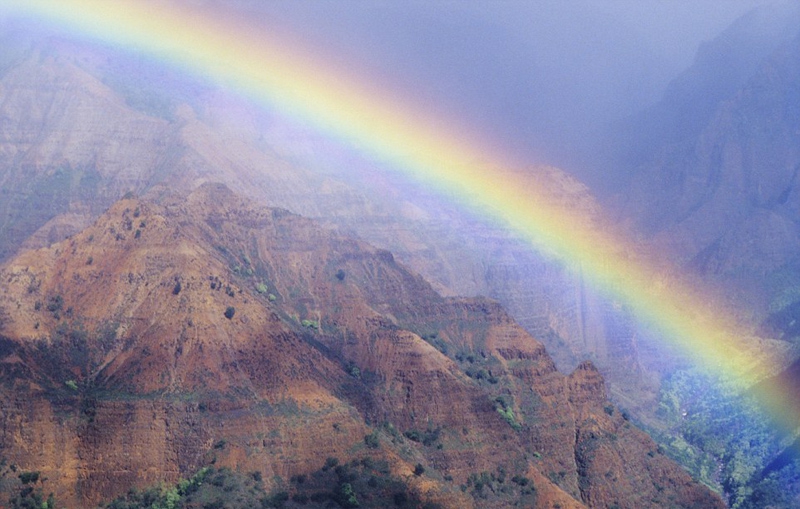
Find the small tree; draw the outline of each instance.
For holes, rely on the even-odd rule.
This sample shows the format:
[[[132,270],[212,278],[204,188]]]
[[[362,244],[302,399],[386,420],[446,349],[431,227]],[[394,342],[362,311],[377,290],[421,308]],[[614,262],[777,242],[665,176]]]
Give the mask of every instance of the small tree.
[[[374,431],[364,437],[364,441],[367,447],[371,449],[379,449],[380,444],[377,433]]]
[[[228,320],[232,319],[235,313],[235,308],[232,306],[228,306],[225,311],[224,315]]]
[[[348,508],[356,508],[360,506],[360,504],[357,499],[354,489],[350,483],[344,483],[340,485],[337,500],[343,507]]]

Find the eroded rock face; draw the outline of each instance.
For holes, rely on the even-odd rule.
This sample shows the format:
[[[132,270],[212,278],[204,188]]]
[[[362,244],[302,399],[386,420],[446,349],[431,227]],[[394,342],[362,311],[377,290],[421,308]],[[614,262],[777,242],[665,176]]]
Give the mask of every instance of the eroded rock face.
[[[679,467],[654,451],[656,446],[607,402],[602,378],[591,364],[581,364],[570,377],[560,374],[542,346],[491,300],[442,298],[426,281],[397,263],[391,254],[279,209],[255,208],[222,186],[207,184],[188,196],[165,197],[163,203],[126,199],[115,204],[85,231],[47,248],[21,253],[2,268],[2,398],[0,448],[4,456],[28,470],[42,470],[64,500],[84,506],[128,489],[185,476],[210,461],[283,479],[320,468],[327,457],[351,458],[366,453],[388,458],[395,472],[410,476],[414,463],[423,463],[431,474],[416,480],[415,489],[433,493],[448,506],[502,507],[510,502],[500,496],[476,502],[457,488],[474,474],[503,471],[535,479],[538,507],[550,504],[604,506],[613,500],[630,507],[657,506],[666,499],[723,506],[717,497],[693,483]],[[380,448],[364,450],[364,436],[375,431]],[[597,460],[597,449],[617,463]]]

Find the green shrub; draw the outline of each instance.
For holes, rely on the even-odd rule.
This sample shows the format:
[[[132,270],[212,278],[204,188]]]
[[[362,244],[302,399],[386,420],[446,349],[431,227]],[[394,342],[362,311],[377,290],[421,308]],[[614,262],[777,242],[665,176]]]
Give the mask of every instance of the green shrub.
[[[63,299],[60,295],[56,295],[50,299],[47,305],[47,310],[53,313],[56,313],[62,309],[64,303]]]
[[[373,432],[369,434],[364,436],[364,441],[367,447],[371,449],[377,449],[380,445],[377,433],[373,431]]]
[[[338,458],[333,457],[330,457],[326,458],[325,464],[322,469],[324,471],[336,467],[339,463],[339,462]]]
[[[285,503],[289,500],[289,494],[284,491],[280,491],[265,499],[266,505],[268,507],[272,507],[279,508],[283,507]]]
[[[232,306],[228,306],[225,311],[224,315],[228,320],[232,319],[235,313],[235,308]]]
[[[360,506],[352,486],[350,483],[344,483],[339,487],[337,501],[341,505],[346,508],[356,508]]]
[[[513,409],[509,408],[503,409],[498,407],[497,411],[515,431],[519,431],[522,428],[521,424],[517,422],[514,414]]]
[[[512,477],[512,481],[520,486],[524,486],[528,485],[531,481],[526,477],[516,475]]]
[[[513,409],[508,401],[504,397],[500,396],[495,399],[495,409],[515,431],[520,431],[522,427],[520,423],[516,419]]]
[[[26,485],[35,483],[39,480],[40,476],[40,472],[36,471],[29,472],[21,472],[18,476],[21,482]]]
[[[416,430],[409,430],[404,433],[404,434],[408,439],[413,441],[416,442],[420,442],[421,440],[421,434]]]

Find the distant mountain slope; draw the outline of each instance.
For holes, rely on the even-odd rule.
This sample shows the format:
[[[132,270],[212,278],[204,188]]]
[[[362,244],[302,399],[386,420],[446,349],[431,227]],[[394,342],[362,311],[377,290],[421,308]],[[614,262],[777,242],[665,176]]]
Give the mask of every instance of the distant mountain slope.
[[[119,79],[113,69],[106,75],[87,71],[112,65],[104,55],[57,40],[45,45],[36,45],[25,59],[13,65],[0,80],[0,191],[5,197],[0,207],[0,257],[7,258],[30,236],[35,235],[28,245],[45,245],[85,227],[112,203],[128,192],[141,194],[157,186],[188,190],[208,179],[225,181],[235,188],[248,189],[255,185],[269,201],[278,205],[291,203],[302,208],[313,201],[302,185],[311,180],[300,168],[290,168],[269,152],[260,151],[199,122],[190,107],[153,96],[151,92],[114,88]],[[165,106],[165,110],[154,111],[157,105]]]
[[[609,183],[621,187],[643,165],[652,164],[655,157],[663,151],[675,151],[691,147],[724,102],[731,100],[759,69],[767,58],[779,47],[792,39],[800,22],[800,8],[793,2],[780,2],[755,9],[740,18],[720,34],[700,47],[692,65],[671,82],[660,101],[615,128],[609,143],[617,150],[616,168],[610,168],[611,176]],[[613,191],[614,186],[609,186],[608,191]]]
[[[686,142],[662,146],[634,178],[627,200],[627,215],[636,219],[640,229],[649,233],[655,243],[664,247],[688,267],[712,279],[731,282],[746,290],[743,302],[755,311],[755,316],[764,317],[770,303],[793,291],[794,279],[789,274],[797,272],[797,253],[800,248],[799,211],[797,176],[800,163],[800,33],[764,58],[742,86],[726,100],[714,104],[714,112],[699,126],[696,136],[687,136]]]
[[[184,477],[210,462],[262,473],[273,488],[291,477],[324,467],[325,458],[382,457],[419,492],[449,507],[505,507],[516,500],[526,505],[574,507],[660,507],[669,502],[685,507],[722,507],[722,502],[657,451],[654,443],[606,400],[602,378],[590,363],[581,364],[569,377],[558,373],[542,345],[527,334],[492,301],[441,297],[423,279],[396,263],[391,255],[282,210],[255,207],[219,185],[204,185],[188,196],[165,196],[162,204],[132,199],[119,200],[88,229],[51,247],[21,253],[0,270],[2,323],[0,432],[0,455],[24,469],[40,471],[57,487],[59,498],[84,505],[137,486]],[[496,484],[498,474],[531,478],[535,492],[492,485],[492,494],[472,482],[484,474]],[[411,474],[415,464],[424,465],[425,476]]]

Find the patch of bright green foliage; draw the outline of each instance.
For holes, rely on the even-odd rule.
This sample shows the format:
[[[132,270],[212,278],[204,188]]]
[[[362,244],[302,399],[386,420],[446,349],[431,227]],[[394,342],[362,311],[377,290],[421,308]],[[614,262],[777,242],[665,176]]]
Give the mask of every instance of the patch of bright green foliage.
[[[694,477],[710,486],[715,486],[728,496],[730,508],[753,507],[752,498],[760,489],[762,473],[772,459],[784,449],[787,437],[780,436],[753,397],[742,393],[740,388],[695,370],[683,370],[673,374],[662,383],[657,414],[672,428],[665,432],[652,433],[666,454],[684,465]]]
[[[305,319],[301,320],[301,325],[306,328],[309,328],[314,330],[318,330],[319,328],[319,323],[316,321]]]
[[[520,431],[522,427],[520,423],[516,419],[511,403],[507,401],[507,397],[500,396],[495,399],[495,409],[515,431]]]

